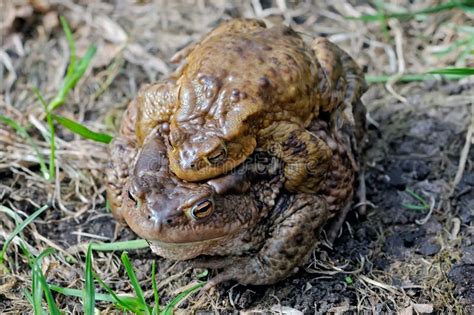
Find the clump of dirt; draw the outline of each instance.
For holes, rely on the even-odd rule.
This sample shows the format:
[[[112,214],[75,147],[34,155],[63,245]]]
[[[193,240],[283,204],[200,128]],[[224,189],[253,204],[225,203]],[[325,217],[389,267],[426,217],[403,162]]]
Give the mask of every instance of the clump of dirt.
[[[364,97],[369,113],[369,127],[365,165],[368,212],[363,218],[353,210],[334,246],[320,244],[307,265],[283,282],[270,286],[245,286],[229,283],[222,285],[211,295],[193,296],[179,306],[184,311],[287,310],[296,309],[304,313],[342,312],[474,313],[474,194],[473,151],[468,152],[466,165],[459,181],[455,181],[469,125],[472,121],[473,79],[457,81],[434,80],[402,84],[372,85]],[[58,22],[58,15],[64,15],[72,25],[79,55],[93,42],[99,47],[92,67],[59,112],[81,122],[94,130],[114,133],[122,111],[141,85],[164,77],[175,67],[167,61],[176,51],[199,38],[222,19],[241,16],[264,18],[271,23],[284,21],[303,33],[326,36],[348,51],[370,75],[403,72],[418,73],[443,66],[472,65],[473,61],[456,50],[440,55],[432,54],[464,38],[454,27],[467,23],[469,16],[459,9],[405,21],[389,19],[386,30],[377,23],[368,23],[343,17],[377,12],[367,3],[320,1],[314,5],[306,2],[258,1],[239,3],[215,1],[163,1],[113,4],[99,1],[15,1],[6,4],[1,23],[0,86],[0,114],[13,118],[28,129],[41,152],[47,156],[51,148],[41,135],[47,130],[44,114],[33,93],[35,85],[50,99],[60,86],[68,61],[67,44]],[[106,208],[102,172],[108,158],[106,146],[81,139],[58,126],[57,149],[58,178],[55,183],[45,181],[40,175],[37,158],[28,142],[8,127],[0,123],[0,203],[24,217],[46,203],[51,207],[25,230],[24,239],[36,252],[53,245],[59,253],[45,259],[43,267],[49,282],[65,287],[81,288],[84,270],[84,253],[77,248],[89,241],[122,241],[136,238],[134,234],[116,223]],[[147,297],[151,297],[151,262],[157,259],[159,288],[162,301],[168,301],[194,280],[200,271],[153,256],[149,250],[130,251],[130,256]],[[0,271],[0,312],[20,312],[30,308],[22,293],[23,288],[31,288],[31,275],[18,244],[13,242],[8,250],[7,273]],[[94,271],[118,293],[133,292],[117,253],[97,252],[94,256]],[[57,302],[64,312],[81,312],[80,299],[56,294]],[[0,211],[0,241],[13,230],[15,221]],[[397,5],[413,10],[435,5],[435,1],[421,4],[398,0]],[[114,310],[111,305],[99,302],[98,307],[106,313]]]

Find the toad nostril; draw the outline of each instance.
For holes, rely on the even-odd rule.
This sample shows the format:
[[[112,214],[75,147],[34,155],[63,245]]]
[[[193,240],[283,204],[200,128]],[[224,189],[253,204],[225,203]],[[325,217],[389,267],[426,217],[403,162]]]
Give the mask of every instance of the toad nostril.
[[[168,225],[172,225],[173,221],[174,220],[170,218],[166,220],[166,222]]]

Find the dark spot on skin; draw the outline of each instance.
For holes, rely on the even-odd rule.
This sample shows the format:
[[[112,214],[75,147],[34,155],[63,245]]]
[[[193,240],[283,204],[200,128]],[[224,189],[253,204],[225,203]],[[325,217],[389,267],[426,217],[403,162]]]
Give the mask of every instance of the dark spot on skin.
[[[238,46],[233,46],[233,50],[239,54],[240,56],[242,55],[244,51],[243,51],[242,47]]]
[[[236,102],[239,101],[240,91],[237,89],[233,89],[231,93],[230,99],[232,102]]]
[[[284,255],[286,259],[290,260],[294,258],[295,254],[293,251],[289,250],[285,250],[283,253],[283,255]]]
[[[284,147],[289,149],[293,155],[303,155],[308,154],[306,151],[306,145],[305,143],[300,141],[296,134],[293,131],[288,137],[288,138],[283,144]]]
[[[301,245],[303,243],[304,239],[304,238],[302,234],[297,234],[294,238],[294,240],[297,245]]]
[[[284,27],[282,30],[282,34],[286,36],[296,36],[296,34],[292,29],[288,27]]]
[[[265,88],[270,86],[270,80],[266,77],[264,76],[259,78],[258,83],[260,87]]]
[[[270,63],[271,63],[278,66],[280,64],[279,60],[275,57],[271,57],[270,59]]]

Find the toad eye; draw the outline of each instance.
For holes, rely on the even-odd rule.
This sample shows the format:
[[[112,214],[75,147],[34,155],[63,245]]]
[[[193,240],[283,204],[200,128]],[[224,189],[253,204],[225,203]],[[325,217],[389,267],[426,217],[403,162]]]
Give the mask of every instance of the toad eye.
[[[194,205],[191,210],[191,214],[192,218],[198,220],[203,219],[207,217],[212,214],[214,209],[213,202],[210,200],[206,199]]]
[[[222,163],[227,157],[227,150],[225,147],[216,151],[208,157],[208,159],[210,163],[215,165],[216,164]]]

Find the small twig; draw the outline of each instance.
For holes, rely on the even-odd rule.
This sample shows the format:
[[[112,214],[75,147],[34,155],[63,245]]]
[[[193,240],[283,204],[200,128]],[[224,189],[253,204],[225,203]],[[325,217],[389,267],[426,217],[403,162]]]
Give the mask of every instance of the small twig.
[[[464,146],[461,152],[458,169],[456,173],[455,177],[451,185],[451,190],[448,196],[449,198],[453,195],[456,188],[462,178],[467,160],[470,149],[471,144],[473,140],[474,126],[474,101],[471,105],[471,122],[467,132]]]
[[[430,201],[431,201],[430,205],[430,209],[428,213],[424,218],[419,220],[415,220],[415,222],[419,225],[424,225],[430,218],[432,214],[435,207],[435,200],[431,195],[430,197]]]
[[[452,240],[456,239],[460,231],[461,226],[461,222],[459,218],[453,218],[452,220],[453,226],[450,233],[449,239]]]
[[[392,85],[397,82],[403,75],[405,71],[405,62],[403,54],[403,36],[398,21],[388,21],[393,30],[395,34],[395,44],[397,57],[397,61],[398,67],[397,74],[390,78],[385,85],[387,90],[396,98],[403,103],[407,104],[408,103],[407,99],[395,91]]]

